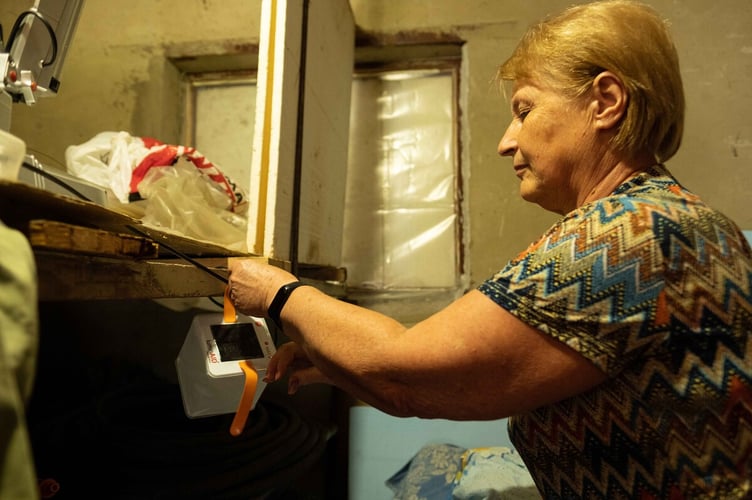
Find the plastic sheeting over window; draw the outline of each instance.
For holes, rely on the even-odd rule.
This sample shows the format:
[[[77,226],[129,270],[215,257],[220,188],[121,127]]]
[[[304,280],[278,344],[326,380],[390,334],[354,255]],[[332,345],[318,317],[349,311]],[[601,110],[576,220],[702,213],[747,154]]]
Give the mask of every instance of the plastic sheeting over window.
[[[358,290],[401,294],[407,290],[419,292],[457,290],[460,279],[460,231],[456,127],[456,106],[454,74],[450,71],[414,71],[364,75],[355,79],[353,85],[343,253],[343,265],[347,268],[349,288]]]
[[[436,309],[462,292],[460,207],[457,117],[456,74],[454,69],[417,69],[408,71],[382,71],[354,76],[352,90],[346,203],[344,216],[342,266],[347,269],[347,282],[351,295],[364,305],[380,309],[387,303],[390,313],[408,323]],[[249,139],[253,134],[253,121],[242,118],[253,116],[255,88],[252,81],[239,80],[232,83],[211,81],[196,84],[191,120],[195,143],[199,149],[217,160],[230,175],[242,182],[249,177]]]

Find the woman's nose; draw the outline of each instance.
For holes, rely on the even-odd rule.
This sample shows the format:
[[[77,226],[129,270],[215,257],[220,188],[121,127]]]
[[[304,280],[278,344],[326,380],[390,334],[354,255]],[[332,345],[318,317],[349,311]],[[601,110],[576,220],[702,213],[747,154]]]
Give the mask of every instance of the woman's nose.
[[[517,148],[517,131],[518,127],[514,121],[508,126],[498,145],[497,150],[498,154],[502,156],[513,156]]]

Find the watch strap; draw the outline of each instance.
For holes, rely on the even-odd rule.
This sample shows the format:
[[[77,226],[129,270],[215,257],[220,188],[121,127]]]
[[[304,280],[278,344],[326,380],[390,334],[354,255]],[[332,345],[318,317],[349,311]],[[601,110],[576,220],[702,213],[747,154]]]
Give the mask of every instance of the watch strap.
[[[278,329],[282,330],[281,316],[281,312],[293,291],[299,287],[307,284],[299,281],[295,281],[284,285],[278,290],[267,312],[268,317],[274,322]]]

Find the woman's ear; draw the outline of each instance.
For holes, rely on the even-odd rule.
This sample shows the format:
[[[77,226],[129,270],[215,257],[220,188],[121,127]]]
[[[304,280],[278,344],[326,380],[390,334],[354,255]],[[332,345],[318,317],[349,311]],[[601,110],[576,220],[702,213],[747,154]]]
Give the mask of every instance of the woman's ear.
[[[617,126],[626,112],[628,96],[625,88],[621,80],[613,73],[609,71],[603,71],[595,77],[592,85],[593,93],[593,101],[595,112],[593,116],[595,124],[602,129],[609,129]]]

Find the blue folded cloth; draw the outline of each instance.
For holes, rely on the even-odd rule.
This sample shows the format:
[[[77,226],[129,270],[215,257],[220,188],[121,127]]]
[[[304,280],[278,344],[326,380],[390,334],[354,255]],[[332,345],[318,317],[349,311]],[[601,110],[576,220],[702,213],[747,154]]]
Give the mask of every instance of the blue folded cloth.
[[[525,465],[515,450],[505,447],[464,448],[449,444],[429,444],[420,449],[406,464],[386,481],[387,486],[393,491],[395,500],[478,500],[516,499],[524,500],[541,498]]]

